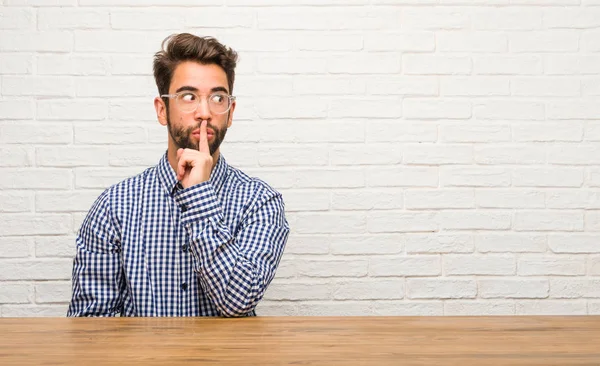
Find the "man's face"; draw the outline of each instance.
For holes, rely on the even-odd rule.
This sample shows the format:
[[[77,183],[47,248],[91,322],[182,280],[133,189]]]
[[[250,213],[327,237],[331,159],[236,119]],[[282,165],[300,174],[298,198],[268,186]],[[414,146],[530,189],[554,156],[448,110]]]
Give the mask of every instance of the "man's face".
[[[214,93],[229,94],[226,72],[215,64],[205,65],[191,61],[187,61],[179,64],[176,68],[172,78],[168,94],[174,94],[184,91],[190,91],[197,95],[200,101],[196,110],[191,112],[182,111],[178,106],[177,99],[169,98],[169,105],[166,111],[166,121],[169,133],[170,145],[173,144],[175,149],[184,148],[198,149],[200,137],[200,125],[203,120],[207,120],[207,137],[211,155],[215,154],[224,138],[227,130],[231,125],[235,103],[228,112],[221,114],[214,113],[209,106],[208,96]]]

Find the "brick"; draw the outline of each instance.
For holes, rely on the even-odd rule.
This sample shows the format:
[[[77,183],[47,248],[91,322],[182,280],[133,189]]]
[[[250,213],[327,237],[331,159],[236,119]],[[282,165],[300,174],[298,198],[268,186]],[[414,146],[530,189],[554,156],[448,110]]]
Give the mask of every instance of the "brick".
[[[591,79],[582,80],[581,83],[581,87],[583,96],[600,96],[600,78],[589,78]]]
[[[318,302],[304,302],[297,305],[297,314],[301,314],[305,316],[363,316],[371,314],[371,301],[337,301],[333,302],[329,301],[322,301]]]
[[[333,210],[371,210],[400,209],[404,207],[403,196],[402,191],[398,189],[394,189],[360,190],[338,190],[331,195],[331,206]]]
[[[412,123],[399,123],[398,121],[390,122],[382,120],[375,124],[367,124],[366,131],[366,138],[367,142],[433,142],[437,140],[437,128],[434,124]]]
[[[475,192],[475,196],[478,207],[485,208],[545,208],[545,196],[543,192],[532,190],[521,190],[511,189],[509,190],[487,189],[485,190],[479,190]]]
[[[600,253],[600,236],[592,233],[588,234],[577,234],[571,233],[569,234],[551,234],[548,238],[548,244],[551,251],[555,253]],[[587,213],[586,218],[587,220]]]
[[[585,275],[585,258],[579,258],[571,256],[549,255],[543,257],[535,256],[520,257],[518,261],[518,276],[547,276],[551,275],[566,276],[570,276]]]
[[[510,94],[510,88],[509,79],[505,77],[487,77],[471,76],[467,77],[449,76],[440,77],[440,85],[441,95],[454,96],[506,96]]]
[[[330,236],[326,234],[307,235],[291,234],[288,238],[285,249],[285,254],[325,254],[329,253],[329,242]],[[286,210],[287,212],[288,201],[284,192],[284,199],[286,203]]]
[[[383,144],[362,144],[358,145],[352,144],[345,144],[331,147],[329,151],[329,163],[332,165],[394,165],[399,164],[402,160],[402,149],[398,146]],[[294,159],[290,159],[287,164],[293,164]],[[327,153],[324,157],[318,158],[326,161]]]
[[[81,75],[85,76],[98,75],[106,75],[107,73],[109,63],[106,57],[102,56],[84,56],[74,55],[52,54],[41,54],[36,57],[37,63],[37,74],[42,75]]]
[[[466,255],[448,254],[443,256],[443,270],[445,275],[514,275],[516,272],[516,262],[514,256],[500,255],[492,254],[481,256],[474,256],[470,254]]]
[[[55,260],[5,260],[0,267],[0,279],[13,281],[16,280],[59,280],[61,279],[66,280],[70,279],[70,272],[72,265],[72,260],[64,259],[59,260],[53,259]]]
[[[508,48],[508,40],[505,34],[492,32],[466,31],[442,31],[436,33],[436,50],[443,52],[458,52],[481,53],[485,53],[506,52]]]
[[[600,27],[600,9],[585,7],[587,8],[553,8],[545,9],[543,15],[544,26],[550,29],[556,28],[569,29],[576,29],[595,28]]]
[[[515,123],[512,127],[513,138],[515,142],[542,142],[565,141],[570,141],[574,142],[582,140],[583,132],[583,124],[580,122],[570,120],[567,122],[549,122],[547,121],[543,123]]]
[[[294,98],[269,98],[269,100],[256,100],[254,107],[257,115],[263,119],[299,118],[323,118],[327,116],[328,102],[320,98],[310,97],[296,97]],[[306,106],[311,106],[310,108],[306,108]],[[314,130],[310,132],[314,134]]]
[[[0,51],[35,52],[68,52],[72,51],[73,41],[73,35],[67,31],[44,31],[40,32],[34,31],[25,31],[21,30],[17,31],[12,30],[8,31],[3,30],[0,36]]]
[[[332,291],[333,285],[329,283],[296,283],[298,282],[290,283],[286,283],[278,281],[274,281],[270,284],[263,300],[289,300],[293,301],[304,300],[326,300],[331,299],[333,290]]]
[[[157,146],[153,147],[143,147],[139,148],[119,147],[111,147],[109,151],[109,164],[114,167],[131,167],[136,166],[147,167],[156,165],[165,152],[164,146]]]
[[[35,255],[37,258],[52,257],[54,258],[61,257],[73,258],[76,253],[76,240],[75,236],[43,236],[35,238]]]
[[[79,97],[117,97],[121,98],[128,97],[151,97],[155,96],[155,87],[154,80],[149,76],[131,76],[129,77],[82,77],[76,79],[76,95]]]
[[[439,279],[407,279],[407,297],[411,299],[450,299],[475,298],[477,293],[477,283],[473,280]]]
[[[364,260],[347,260],[330,259],[326,260],[297,260],[295,263],[299,275],[309,277],[363,277],[367,275],[368,261]]]
[[[508,187],[511,182],[510,172],[506,168],[490,167],[443,167],[440,172],[441,187],[450,187],[454,186],[461,187]]]
[[[591,187],[596,187],[600,186],[600,169],[594,168],[590,168],[589,171],[588,185]]]
[[[26,54],[4,53],[0,53],[0,74],[28,74],[32,73],[33,67],[33,56],[30,54]]]
[[[373,118],[397,118],[402,116],[402,101],[396,97],[379,97],[375,98],[371,97],[365,98],[359,98],[335,99],[331,101],[329,109],[329,116],[336,118],[354,118],[358,117]]]
[[[69,97],[74,95],[74,84],[72,79],[68,77],[44,76],[4,76],[2,83],[2,94],[8,96],[27,97],[31,96],[42,97]]]
[[[368,51],[390,51],[413,52],[431,52],[435,50],[436,42],[433,32],[403,32],[401,33],[388,33],[366,34],[364,41],[364,49]]]
[[[577,189],[573,191],[569,190],[546,191],[546,206],[549,208],[572,209],[600,209],[600,192]]]
[[[291,89],[287,88],[287,84],[270,87],[268,81],[265,88],[264,78],[255,84],[251,94],[268,93],[278,94],[283,92],[286,96],[288,90],[290,95],[296,94],[303,95],[333,95],[364,94],[366,86],[364,80],[352,77],[338,76],[325,76],[303,75],[301,78],[293,79]],[[248,84],[248,78],[243,79],[237,78],[241,88],[243,84]],[[275,76],[281,85],[282,76]]]
[[[486,75],[539,75],[543,73],[543,67],[542,58],[537,55],[512,55],[508,56],[502,55],[497,55],[491,56],[485,55],[479,56],[477,55],[473,57],[473,68],[475,74]]]
[[[40,147],[36,149],[36,161],[38,166],[47,167],[66,167],[89,166],[103,166],[108,164],[108,150],[103,147],[71,147]]]
[[[62,303],[69,302],[71,298],[71,283],[67,281],[63,282],[47,282],[39,283],[35,285],[35,301],[37,304],[52,303]]]
[[[357,235],[343,236],[339,235],[328,237],[325,241],[329,243],[329,247],[332,254],[349,255],[358,254],[362,255],[369,254],[397,254],[402,252],[404,242],[404,238],[403,234],[370,234],[366,235]]]
[[[299,9],[267,9],[258,11],[258,28],[268,30],[357,30],[365,30],[396,29],[400,27],[400,11],[392,9],[373,9],[369,10],[348,8],[330,9],[325,8],[317,13],[309,10]]]
[[[490,165],[504,165],[508,164],[513,165],[546,164],[546,150],[544,147],[521,145],[514,145],[496,144],[493,146],[476,146],[474,149],[475,162],[479,164]]]
[[[122,124],[112,125],[104,123],[102,124],[91,124],[80,125],[74,125],[74,140],[76,144],[103,145],[120,144],[142,144],[146,142],[146,133],[143,126],[130,126]]]
[[[581,102],[577,101],[566,102],[558,101],[547,104],[547,117],[551,119],[556,119],[560,120],[569,119],[596,119],[600,113],[600,106],[597,102],[581,99]]]
[[[493,298],[511,298],[516,299],[520,298],[524,299],[531,298],[548,298],[549,286],[548,280],[544,279],[514,279],[483,279],[478,281],[479,289],[479,296],[484,299]]]
[[[492,301],[488,300],[482,301],[458,301],[450,300],[444,302],[444,315],[453,316],[490,316],[515,315],[515,304],[511,301]]]
[[[8,191],[4,192],[0,192],[0,213],[32,213],[34,210],[34,197],[32,192],[18,191]]]
[[[187,9],[167,8],[153,9],[146,9],[142,12],[130,9],[125,10],[115,9],[110,12],[110,25],[112,29],[119,30],[131,30],[135,31],[140,30],[180,30],[183,25],[188,23],[186,19],[190,19],[194,16],[198,17],[195,24],[190,22],[192,26],[201,24],[208,27],[208,24],[204,24],[203,20],[210,20],[209,13],[203,16],[195,9],[191,8]],[[224,23],[228,23],[227,19],[223,17]],[[207,13],[211,11],[207,8]]]
[[[33,9],[23,8],[15,8],[3,7],[0,11],[0,29],[7,29],[11,30],[15,29],[24,30],[31,30],[35,29],[35,14]]]
[[[44,235],[67,234],[71,229],[70,215],[65,214],[10,214],[2,214],[0,217],[0,234],[4,236],[21,235]]]
[[[95,100],[91,99],[79,100],[73,100],[55,99],[53,100],[37,100],[37,118],[40,120],[58,120],[62,121],[69,120],[104,120],[106,117],[108,106],[108,100]]]
[[[587,141],[600,141],[600,123],[593,122],[589,122],[584,124],[584,140]],[[571,123],[571,121],[568,122]]]
[[[31,166],[33,162],[33,157],[32,150],[22,147],[18,146],[14,146],[9,148],[0,148],[0,167],[16,167]]]
[[[600,52],[600,43],[599,36],[600,32],[595,30],[593,31],[584,31],[581,35],[581,49],[585,52]]]
[[[327,58],[321,55],[305,55],[297,56],[289,54],[291,55],[270,55],[257,57],[257,70],[262,74],[271,74],[275,75],[286,74],[323,74],[327,73]]]
[[[228,46],[241,53],[246,53],[259,51],[264,52],[273,52],[282,53],[292,50],[294,46],[294,39],[288,35],[270,31],[266,32],[252,32],[245,30],[247,31],[240,32],[224,33],[219,36],[219,41]]]
[[[24,304],[31,303],[33,298],[33,288],[30,284],[24,283],[0,283],[0,304]]]
[[[406,235],[406,252],[410,254],[425,253],[470,253],[474,251],[474,245],[472,236],[468,234],[441,234],[437,233],[433,234],[415,234],[411,233]]]
[[[367,230],[371,233],[409,232],[428,232],[437,231],[438,225],[435,213],[422,212],[389,212],[385,211],[381,212],[377,212],[373,211],[366,215],[367,217]]]
[[[515,213],[513,228],[516,231],[583,231],[584,227],[584,218],[582,212],[572,211],[538,211],[519,211]]]
[[[280,191],[283,195],[285,203],[285,208],[286,212],[318,211],[328,211],[330,208],[330,193],[326,191],[310,190],[295,190],[291,191]]]
[[[69,189],[71,186],[71,174],[69,170],[65,169],[28,168],[0,168],[0,189],[34,189],[38,190],[53,189]]]
[[[581,89],[579,80],[575,80],[568,78],[516,78],[511,81],[511,91],[513,95],[518,96],[552,97],[561,97],[578,96],[581,94],[580,89]]]
[[[16,237],[0,237],[0,258],[24,258],[29,256],[33,254],[32,247],[33,249],[33,238],[29,237]]]
[[[327,164],[328,152],[326,147],[295,147],[280,146],[276,147],[264,147],[259,149],[258,154],[258,161],[261,166],[310,166],[323,165]]]
[[[4,4],[10,6],[26,6],[43,7],[66,6],[77,6],[77,0],[4,0]]]
[[[34,115],[35,108],[32,100],[20,99],[16,100],[4,100],[0,101],[0,110],[3,112],[0,116],[0,121],[4,119],[15,120],[28,120],[33,119]]]
[[[374,257],[369,260],[369,276],[374,277],[380,277],[417,276],[421,277],[426,276],[439,276],[441,273],[440,257],[438,255],[420,256],[416,256],[412,256],[398,257],[392,258],[388,256],[384,257]]]
[[[535,31],[523,33],[514,33],[509,35],[509,48],[510,52],[518,53],[523,52],[529,53],[550,52],[577,52],[579,47],[579,32],[572,30],[545,30],[543,31]]]
[[[472,67],[472,62],[470,57],[462,56],[430,55],[419,55],[407,54],[403,56],[402,62],[402,67],[404,74],[411,75],[467,75],[471,73]]]
[[[328,60],[328,66],[327,71],[332,74],[396,74],[400,72],[401,66],[401,55],[396,53],[352,53],[338,56],[331,56]],[[376,69],[372,65],[377,65]]]
[[[600,256],[589,256],[588,259],[588,266],[587,264],[588,272],[587,270],[588,275],[595,276],[600,276]]]
[[[583,184],[584,172],[581,168],[564,168],[560,167],[544,168],[515,168],[512,173],[513,185],[516,187],[579,187]]]
[[[406,164],[425,164],[432,165],[455,164],[465,164],[473,162],[473,152],[471,146],[456,145],[422,144],[417,145],[406,145],[403,162]]]
[[[402,16],[402,25],[404,29],[461,29],[468,28],[470,23],[469,16],[466,12],[462,12],[458,10],[447,8],[428,7],[424,8],[411,7],[404,9]]]
[[[600,298],[600,279],[581,279],[559,278],[550,278],[550,297],[555,298]]]
[[[585,75],[592,74],[594,75],[600,73],[600,65],[597,63],[600,62],[600,55],[588,54],[576,55],[570,54],[566,55],[562,54],[556,54],[554,55],[545,55],[544,60],[546,74],[553,75],[569,75],[580,74]]]
[[[600,315],[600,301],[596,302],[597,301],[589,301],[588,304],[588,314],[591,315]]]
[[[142,169],[130,168],[74,168],[75,178],[75,188],[80,189],[80,188],[89,189],[91,188],[102,189],[106,188],[127,178],[140,173]]]
[[[542,28],[542,11],[537,9],[517,8],[507,7],[509,8],[493,7],[482,7],[471,12],[471,21],[473,29],[478,30],[518,31],[519,30],[534,30]],[[470,5],[474,3],[471,1],[464,1]],[[485,1],[484,4],[488,5],[490,1]]]
[[[161,43],[165,36],[164,32],[153,32],[147,31],[143,32],[129,31],[90,30],[89,30],[74,30],[74,50],[79,53],[153,53],[159,51]],[[148,62],[151,62],[150,57]]]
[[[299,33],[294,36],[294,43],[296,48],[301,51],[358,51],[363,49],[364,40],[362,36],[342,34],[319,32],[319,34],[312,34],[302,32],[304,33]],[[228,17],[230,11],[228,9]]]
[[[74,29],[105,29],[109,28],[109,11],[104,9],[66,8],[44,8],[38,9],[37,16],[37,25],[39,30]],[[137,13],[135,18],[130,18],[137,25],[139,21],[139,17],[144,14]]]
[[[503,142],[510,141],[511,137],[511,130],[509,125],[503,124],[489,124],[481,125],[467,124],[445,123],[439,127],[440,140],[444,142]]]
[[[309,5],[325,6],[332,5],[365,5],[370,2],[367,0],[302,0],[292,1],[270,0],[226,0],[225,4],[229,6],[241,6],[245,7],[252,6],[259,6],[257,7],[277,5],[285,7],[288,6]]]
[[[586,211],[585,214],[585,227],[586,231],[600,231],[600,212],[595,210],[593,211]]]
[[[294,187],[299,188],[350,188],[363,187],[365,182],[365,175],[363,170],[353,169],[354,168],[334,169],[329,168],[327,169],[309,169],[297,170],[297,174],[294,178]]]
[[[87,212],[101,192],[99,191],[70,191],[66,192],[47,192],[37,193],[35,197],[36,208],[36,212],[63,212],[67,213],[76,212]]]
[[[2,317],[64,317],[67,312],[68,308],[68,304],[62,304],[60,305],[8,305],[2,306]]]
[[[125,76],[142,75],[151,76],[153,75],[151,59],[147,56],[129,55],[125,54],[125,55],[118,54],[116,55],[111,55],[109,63],[110,65],[110,71],[112,75],[127,75]]]
[[[478,119],[503,120],[540,120],[544,119],[545,111],[545,107],[543,103],[538,102],[503,100],[490,100],[479,102],[474,104],[473,112],[474,116]]]
[[[475,208],[474,197],[474,192],[470,190],[444,189],[428,190],[417,189],[419,190],[405,190],[405,201],[406,209],[427,209],[462,208]]]
[[[367,219],[362,214],[352,213],[304,213],[299,215],[296,224],[296,231],[302,234],[325,233],[364,233]]]
[[[372,301],[372,307],[373,315],[386,316],[441,316],[443,313],[443,304],[436,301],[412,301],[408,302],[392,301]]]
[[[525,233],[521,234],[513,233],[503,233],[499,234],[489,233],[474,235],[474,240],[478,251],[484,253],[516,253],[539,252],[545,252],[547,249],[547,240],[545,235],[537,234],[531,234]]]
[[[152,104],[147,101],[143,102],[138,102],[134,100],[121,101],[117,100],[111,100],[108,109],[108,119],[111,121],[133,121],[137,122],[146,121],[150,121],[157,122],[157,117],[156,112]],[[160,128],[161,136],[164,139],[167,135],[165,127],[155,122],[154,128]],[[106,108],[103,112],[106,113]],[[154,142],[153,140],[148,142]]]
[[[387,76],[383,78],[375,76],[377,77],[370,77],[366,82],[366,90],[368,95],[400,95],[404,97],[409,96],[438,96],[438,82],[436,78],[431,76],[422,77],[416,76],[403,76],[399,77]],[[351,90],[346,91],[351,93]]]
[[[377,279],[375,280],[372,279],[368,280],[361,280],[345,281],[334,284],[333,299],[338,300],[367,300],[390,299],[400,299],[404,298],[405,290],[405,286],[404,279]]]
[[[288,170],[283,170],[280,168],[264,169],[266,168],[258,169],[247,168],[243,171],[251,176],[259,178],[269,183],[272,187],[276,187],[276,189],[280,189],[291,188],[295,186],[295,188],[315,188],[307,182],[308,187],[299,187],[295,182],[296,178],[292,172]],[[324,188],[322,187],[316,187],[319,188]]]
[[[404,99],[403,104],[404,112],[404,116],[408,118],[429,119],[469,119],[472,114],[472,107],[471,102],[459,100],[452,100],[444,99],[440,100],[422,99]]]

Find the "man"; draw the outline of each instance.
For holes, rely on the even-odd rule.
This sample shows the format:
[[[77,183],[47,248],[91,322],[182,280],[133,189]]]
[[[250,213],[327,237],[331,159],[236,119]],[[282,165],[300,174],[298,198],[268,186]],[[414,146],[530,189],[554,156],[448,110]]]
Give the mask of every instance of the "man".
[[[232,94],[237,54],[211,37],[203,38],[185,33],[167,37],[154,59],[154,75],[160,95],[153,100],[158,120],[168,131],[168,150],[156,166],[109,188],[96,200],[79,230],[72,277],[72,297],[67,316],[253,316],[255,308],[275,274],[289,233],[289,227],[284,215],[284,205],[281,195],[259,179],[249,177],[239,170],[229,166],[218,150],[232,121],[236,102]]]

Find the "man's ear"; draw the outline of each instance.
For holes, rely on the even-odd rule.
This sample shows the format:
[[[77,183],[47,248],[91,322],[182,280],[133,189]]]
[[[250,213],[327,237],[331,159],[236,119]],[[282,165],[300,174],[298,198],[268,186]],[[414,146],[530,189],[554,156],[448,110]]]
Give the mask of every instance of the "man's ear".
[[[160,97],[156,97],[154,100],[154,105],[159,123],[164,126],[168,125],[167,124],[167,109],[164,101]]]
[[[232,124],[233,114],[234,111],[236,106],[236,101],[233,101],[229,111],[228,112],[227,128],[230,128]]]

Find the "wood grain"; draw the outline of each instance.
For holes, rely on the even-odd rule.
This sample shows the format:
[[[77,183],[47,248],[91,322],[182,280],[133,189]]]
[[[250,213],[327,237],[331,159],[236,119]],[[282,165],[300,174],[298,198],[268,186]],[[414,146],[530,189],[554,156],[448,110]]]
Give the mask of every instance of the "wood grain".
[[[236,319],[206,318],[0,318],[0,365],[25,364],[47,365],[74,364],[122,365],[127,364],[162,365],[217,363],[240,365],[548,365],[600,365],[600,316],[513,316],[509,317],[263,317]]]

